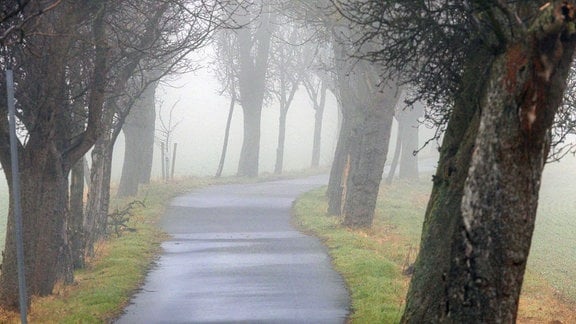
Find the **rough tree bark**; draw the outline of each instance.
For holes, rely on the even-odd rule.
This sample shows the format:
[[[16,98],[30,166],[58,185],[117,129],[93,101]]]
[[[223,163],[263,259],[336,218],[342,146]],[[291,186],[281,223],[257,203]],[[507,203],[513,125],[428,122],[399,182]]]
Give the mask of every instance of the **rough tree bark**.
[[[462,158],[462,164],[452,164],[444,157],[440,164],[439,173],[448,165],[448,176],[455,175],[458,179],[437,178],[425,220],[421,247],[402,322],[515,323],[520,292],[534,226],[541,176],[550,145],[550,131],[556,111],[561,102],[576,43],[573,24],[574,10],[572,4],[556,1],[541,9],[533,25],[510,38],[502,52],[494,56],[481,91],[475,93],[481,99],[474,117],[468,119],[468,130],[458,139],[451,137],[447,140],[454,149],[458,140],[463,144],[451,153],[443,149],[442,154]],[[461,108],[459,114],[470,115]],[[476,72],[475,78],[484,74]],[[445,239],[434,238],[438,234]]]
[[[413,274],[409,289],[403,322],[412,323],[422,322],[425,318],[431,322],[440,322],[440,316],[446,308],[446,275],[449,271],[450,247],[452,238],[450,230],[456,227],[457,220],[461,218],[460,206],[462,201],[462,193],[469,166],[479,122],[480,102],[476,99],[483,93],[485,79],[478,79],[477,75],[486,76],[481,72],[491,61],[490,55],[479,46],[472,51],[473,55],[469,58],[460,93],[455,99],[454,107],[441,145],[439,162],[436,173],[433,177],[433,187],[427,208],[421,237],[420,252],[416,260]]]
[[[392,123],[394,116],[394,109],[398,100],[398,88],[395,84],[383,89],[379,88],[372,93],[370,102],[366,103],[356,111],[361,114],[355,117],[356,121],[351,138],[349,158],[345,191],[341,196],[345,206],[341,206],[344,216],[343,225],[354,228],[369,228],[372,224],[378,194],[388,150]]]
[[[83,226],[85,235],[84,249],[86,256],[90,257],[94,256],[94,248],[96,243],[106,235],[107,218],[109,209],[112,154],[112,149],[113,143],[110,138],[101,137],[95,144],[91,154],[92,158],[92,163],[90,171],[90,183]]]
[[[23,69],[28,72],[24,75],[17,75],[19,87],[16,92],[23,113],[20,118],[28,132],[28,141],[19,147],[20,160],[25,263],[29,296],[50,294],[56,282],[60,280],[67,282],[72,280],[72,261],[68,233],[68,177],[71,166],[77,162],[93,144],[99,133],[99,124],[104,96],[107,54],[103,39],[104,33],[102,10],[92,22],[95,47],[93,66],[90,71],[92,84],[86,104],[88,108],[88,122],[85,130],[71,141],[68,135],[71,128],[66,94],[66,67],[71,54],[76,35],[69,32],[71,26],[75,26],[88,16],[87,10],[101,10],[100,3],[92,7],[79,7],[67,2],[41,17],[38,23],[59,36],[46,39],[44,35],[36,35],[28,40],[30,44],[42,46],[42,55],[19,56]],[[18,283],[16,265],[15,233],[13,219],[9,218],[0,279],[0,305],[8,309],[18,307]],[[3,168],[9,170],[8,159],[2,158]],[[7,126],[3,117],[0,130]],[[36,90],[25,94],[20,93],[31,88]],[[5,151],[0,149],[0,154],[5,155]]]
[[[67,213],[68,195],[68,186],[67,171],[60,167],[63,161],[58,151],[48,147],[44,149],[39,148],[32,154],[24,154],[20,170],[22,199],[23,231],[27,285],[28,293],[36,295],[47,295],[52,293],[52,289],[56,281],[71,277],[72,264],[65,262],[71,260],[65,217],[58,217],[54,214],[64,215]],[[15,251],[15,246],[14,227],[12,203],[10,207],[4,259],[0,281],[1,288],[0,300],[3,305],[12,308],[18,308],[18,281],[9,274],[17,274]],[[46,169],[35,168],[30,159],[42,159]]]
[[[350,152],[350,148],[352,140],[356,106],[353,100],[352,90],[348,81],[349,70],[351,69],[346,52],[345,46],[334,40],[333,48],[334,56],[337,63],[335,67],[336,80],[335,85],[339,108],[341,115],[341,124],[333,160],[327,189],[326,193],[328,202],[328,209],[327,211],[329,215],[341,215],[343,203],[342,197],[347,179],[344,177],[347,168]]]
[[[344,185],[343,176],[347,165],[349,148],[349,141],[351,137],[351,128],[352,118],[346,116],[350,113],[350,109],[344,108],[343,104],[340,104],[340,109],[342,112],[342,120],[330,173],[329,181],[326,193],[328,201],[328,208],[327,213],[334,216],[342,214],[342,196]]]
[[[370,227],[372,223],[374,210],[377,196],[388,149],[391,127],[394,111],[399,95],[398,86],[392,83],[388,84],[381,82],[379,73],[366,62],[352,62],[346,56],[345,48],[340,44],[334,44],[334,51],[336,59],[339,63],[337,69],[337,83],[343,119],[342,126],[331,171],[327,192],[329,205],[328,212],[333,215],[344,215],[344,225],[351,227]]]

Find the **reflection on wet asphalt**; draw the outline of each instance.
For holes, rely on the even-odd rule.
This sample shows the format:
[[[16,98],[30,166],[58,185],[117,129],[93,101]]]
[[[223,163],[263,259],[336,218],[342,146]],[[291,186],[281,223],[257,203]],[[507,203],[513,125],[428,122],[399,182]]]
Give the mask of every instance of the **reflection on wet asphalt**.
[[[148,276],[142,289],[134,298],[116,323],[344,323],[348,312],[349,299],[341,277],[332,269],[326,251],[317,239],[300,233],[290,225],[290,207],[297,195],[327,182],[327,176],[317,176],[304,179],[290,180],[244,185],[214,186],[179,197],[173,200],[162,222],[163,229],[172,235],[172,239],[163,244],[164,252]]]

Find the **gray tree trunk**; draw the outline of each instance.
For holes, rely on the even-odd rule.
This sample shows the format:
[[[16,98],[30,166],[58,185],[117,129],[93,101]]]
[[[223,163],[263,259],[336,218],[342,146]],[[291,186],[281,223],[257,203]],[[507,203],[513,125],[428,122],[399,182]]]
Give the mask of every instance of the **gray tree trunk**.
[[[238,171],[237,176],[253,177],[257,177],[259,170],[259,159],[261,114],[261,108],[257,110],[255,109],[245,108],[245,103],[243,103],[244,129],[243,135],[244,133],[243,143],[240,156]]]
[[[242,106],[244,117],[244,135],[237,174],[238,176],[257,177],[259,169],[260,133],[261,114],[265,90],[266,92],[266,76],[268,68],[268,62],[271,37],[272,36],[269,12],[264,12],[256,22],[258,25],[253,33],[250,28],[242,28],[237,31],[238,39],[240,70],[238,79],[240,96],[240,102]]]
[[[334,42],[333,49],[336,62],[336,92],[342,119],[334,156],[331,168],[329,181],[326,194],[328,201],[328,215],[341,215],[343,206],[343,194],[344,196],[350,165],[350,150],[353,140],[355,124],[356,106],[353,93],[349,79],[351,65],[344,46],[338,42]]]
[[[321,138],[323,121],[323,117],[326,99],[327,88],[327,84],[325,81],[321,81],[322,83],[320,90],[319,97],[320,95],[319,102],[315,99],[314,100],[315,117],[314,132],[313,142],[312,157],[311,167],[315,168],[319,167],[320,162],[321,144]]]
[[[87,256],[94,256],[94,248],[96,243],[106,235],[107,219],[109,208],[112,152],[110,139],[102,138],[97,141],[92,151],[92,162],[90,178],[90,186],[88,192],[88,200],[86,206],[84,224],[85,240],[85,251]]]
[[[59,280],[69,281],[72,277],[72,268],[67,224],[65,215],[68,211],[68,171],[62,168],[63,162],[59,152],[50,148],[49,144],[23,154],[20,168],[23,233],[24,251],[27,285],[29,296],[34,295],[45,296],[51,294],[55,283]],[[18,309],[18,291],[15,232],[7,230],[0,280],[0,302],[7,308]],[[11,199],[7,229],[14,229],[13,205]],[[43,161],[43,168],[34,167],[37,161]],[[12,188],[11,179],[8,183]]]
[[[230,101],[229,111],[226,124],[225,133],[222,150],[218,168],[215,177],[217,178],[221,177],[223,170],[226,157],[227,150],[229,139],[230,130],[236,99],[235,91],[233,88],[232,93],[232,97]]]
[[[347,164],[349,153],[349,140],[351,136],[351,119],[344,117],[340,128],[339,135],[331,168],[328,187],[326,193],[328,200],[328,214],[333,216],[340,215],[342,210],[342,194],[344,190],[344,180],[348,162]],[[341,107],[343,111],[345,108]]]
[[[68,234],[69,190],[68,176],[71,168],[89,149],[100,130],[99,125],[93,122],[100,117],[104,94],[107,58],[102,49],[103,15],[99,13],[94,15],[74,9],[73,4],[67,3],[59,6],[49,13],[44,13],[45,20],[38,20],[39,28],[47,27],[58,37],[50,37],[49,42],[41,36],[34,40],[42,43],[43,55],[22,55],[18,57],[19,66],[27,73],[16,73],[16,96],[23,113],[19,119],[28,129],[26,145],[19,145],[19,160],[24,251],[28,296],[38,295],[43,296],[51,294],[56,282],[70,283],[73,279],[71,248]],[[85,103],[89,112],[88,123],[76,142],[70,140],[70,130],[78,126],[73,123],[71,104],[67,99],[67,69],[72,50],[73,34],[64,33],[77,23],[90,23],[82,20],[81,15],[93,17],[92,25],[95,38],[86,40],[95,42],[94,66],[87,68],[91,74],[91,87],[86,90],[88,98]],[[0,277],[0,306],[7,310],[17,309],[19,305],[16,247],[15,240],[16,236],[12,200],[10,196],[9,216]],[[11,170],[8,146],[8,125],[5,101],[0,104],[0,161],[7,175]],[[31,40],[31,47],[40,44]],[[12,187],[11,177],[7,184]],[[63,16],[63,10],[70,13]],[[0,93],[4,94],[5,85]]]
[[[328,199],[328,211],[331,215],[344,215],[343,225],[350,227],[370,227],[373,220],[375,206],[388,149],[391,127],[394,111],[399,95],[398,86],[391,80],[389,84],[380,80],[380,73],[371,65],[363,61],[352,61],[348,56],[344,45],[337,42],[334,45],[334,55],[338,63],[336,68],[338,93],[343,119],[342,127],[331,172],[327,191]]]
[[[490,71],[470,71],[475,75],[468,75],[468,84],[483,86],[463,100],[481,99],[477,109],[459,107],[454,117],[464,117],[465,123],[451,120],[453,134],[448,134],[443,145],[442,157],[425,221],[420,252],[409,292],[403,322],[411,323],[434,322],[469,323],[515,323],[519,297],[534,225],[541,177],[550,144],[550,132],[555,114],[562,99],[568,73],[573,57],[576,40],[562,20],[550,19],[551,15],[562,11],[558,2],[551,7],[540,12],[541,18],[525,35],[508,43],[505,52],[494,57],[493,63],[476,65],[490,67]],[[487,75],[485,82],[478,82],[478,75]],[[471,111],[477,112],[471,117]]]
[[[479,48],[473,51],[463,78],[462,91],[455,99],[454,107],[441,145],[439,162],[436,173],[433,177],[433,187],[426,211],[419,250],[409,288],[402,322],[406,323],[441,322],[447,307],[446,293],[448,284],[446,280],[450,265],[451,241],[456,238],[453,233],[458,227],[458,223],[461,218],[461,206],[464,184],[468,171],[475,138],[478,131],[480,104],[476,98],[484,91],[484,79],[477,79],[477,74],[486,75],[481,73],[483,66],[490,65],[491,56]]]
[[[285,143],[286,131],[287,109],[280,109],[279,123],[278,144],[276,155],[276,161],[274,171],[275,174],[281,174],[283,169],[284,153]]]
[[[288,111],[293,100],[295,94],[298,88],[298,83],[293,83],[285,81],[289,78],[281,78],[284,84],[281,88],[280,99],[279,131],[278,136],[278,143],[274,173],[277,174],[281,174],[283,170],[286,133],[286,127],[287,117]],[[283,71],[279,73],[286,73],[286,71]]]
[[[364,103],[362,109],[357,110],[356,122],[351,138],[348,175],[342,199],[344,202],[343,211],[344,216],[343,225],[354,228],[366,228],[372,225],[376,203],[385,162],[387,157],[392,123],[396,104],[398,100],[398,87],[394,85],[385,89],[380,88],[371,95],[363,98],[371,97],[372,102]]]
[[[145,184],[150,182],[151,173],[152,167],[156,117],[155,108],[155,93],[159,82],[154,82],[148,85],[130,111],[122,127],[125,137],[125,151],[121,177],[117,195],[120,197],[133,196],[137,195],[140,184]]]

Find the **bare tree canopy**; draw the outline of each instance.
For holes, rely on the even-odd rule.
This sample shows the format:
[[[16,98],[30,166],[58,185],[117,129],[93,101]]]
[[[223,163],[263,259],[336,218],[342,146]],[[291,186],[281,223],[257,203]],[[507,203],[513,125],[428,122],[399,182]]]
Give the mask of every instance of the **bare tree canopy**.
[[[109,168],[113,144],[130,109],[146,87],[168,73],[184,72],[190,67],[185,55],[207,43],[212,32],[226,23],[233,9],[242,5],[234,1],[182,0],[148,1],[67,1],[6,1],[1,4],[0,35],[3,44],[1,66],[12,65],[16,79],[17,116],[20,124],[21,140],[19,144],[23,195],[26,262],[29,290],[32,295],[49,295],[56,281],[70,282],[72,278],[72,254],[69,236],[86,238],[89,246],[98,235],[92,236],[106,221],[109,193]],[[94,161],[88,212],[89,221],[84,220],[86,235],[75,235],[68,233],[68,175],[71,169],[95,144],[100,144],[94,151],[101,158]],[[0,281],[0,304],[9,307],[17,307],[14,236],[13,227],[9,223]],[[10,172],[7,132],[6,105],[3,100],[0,104],[0,160],[5,172]],[[93,212],[100,214],[100,218],[94,218]],[[94,225],[94,219],[98,219],[99,227]],[[3,86],[0,95],[6,90]]]

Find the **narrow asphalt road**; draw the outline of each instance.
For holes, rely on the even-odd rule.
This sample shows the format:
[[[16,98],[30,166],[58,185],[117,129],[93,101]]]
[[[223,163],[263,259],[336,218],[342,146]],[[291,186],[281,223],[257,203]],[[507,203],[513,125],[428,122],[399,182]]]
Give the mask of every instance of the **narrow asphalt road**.
[[[181,196],[172,201],[162,222],[163,229],[172,235],[172,239],[163,244],[164,251],[157,264],[149,273],[143,287],[116,323],[344,323],[348,313],[349,299],[342,278],[332,269],[327,252],[318,239],[302,234],[290,225],[290,208],[297,195],[326,183],[327,176],[316,176],[304,179],[279,181],[244,185],[228,185],[211,187]]]

